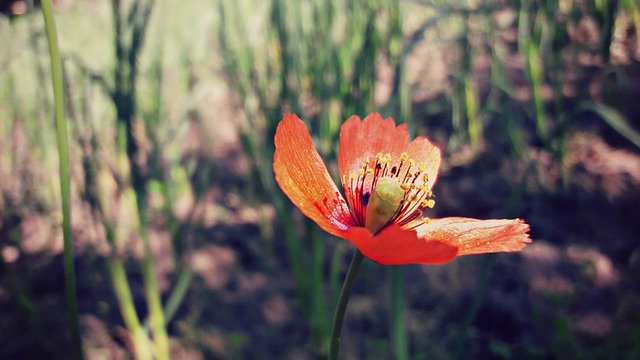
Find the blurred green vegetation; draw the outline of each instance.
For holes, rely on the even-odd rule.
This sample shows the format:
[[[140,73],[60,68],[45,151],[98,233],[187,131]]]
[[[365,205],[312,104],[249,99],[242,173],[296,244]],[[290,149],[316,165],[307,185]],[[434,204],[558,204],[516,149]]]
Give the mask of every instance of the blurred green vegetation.
[[[189,290],[202,286],[191,261],[199,242],[206,241],[207,210],[216,198],[215,219],[240,216],[225,208],[235,195],[243,208],[253,209],[259,230],[261,265],[277,263],[285,282],[304,333],[281,345],[316,356],[326,354],[332,315],[350,247],[331,240],[312,223],[302,217],[273,181],[273,135],[283,112],[293,111],[306,120],[321,155],[334,175],[340,124],[351,114],[363,116],[374,110],[408,124],[413,134],[426,134],[444,147],[445,169],[457,167],[456,158],[479,159],[497,151],[497,157],[524,161],[533,152],[545,153],[560,165],[565,197],[573,175],[568,164],[569,143],[577,131],[593,129],[633,152],[640,146],[637,108],[632,102],[640,93],[632,66],[638,67],[640,7],[636,1],[470,1],[225,0],[163,1],[144,0],[74,1],[59,8],[56,15],[65,75],[66,114],[70,123],[73,194],[76,240],[83,272],[101,274],[110,280],[118,316],[104,317],[109,327],[124,327],[124,348],[140,358],[168,358],[176,347],[193,345],[208,357],[250,357],[247,327],[229,332],[226,351],[201,349],[206,345],[192,339],[194,329],[175,329],[189,321],[180,309],[190,305]],[[60,226],[58,175],[47,53],[42,21],[29,2],[26,15],[0,18],[0,193],[0,246],[27,254],[20,223],[31,214],[38,214],[48,221],[51,239]],[[418,332],[410,315],[416,297],[405,298],[407,275],[399,268],[388,269],[388,321],[372,330],[367,350],[345,350],[352,355],[403,358],[459,358],[481,353],[488,358],[512,358],[524,347],[529,358],[564,357],[568,352],[598,359],[614,353],[631,359],[640,352],[637,332],[617,329],[603,343],[577,337],[567,316],[558,310],[547,338],[520,346],[476,332],[497,260],[489,258],[477,274],[477,289],[460,321],[448,327],[445,309],[432,312],[444,331],[428,333],[429,339],[413,339]],[[51,355],[60,351],[47,342],[46,310],[39,308],[19,267],[3,255],[0,266],[3,294],[0,300],[24,312],[39,344],[35,349]],[[503,208],[490,210],[493,216],[522,216],[524,195],[516,193]],[[0,353],[11,357],[28,353],[27,340],[21,339]],[[545,183],[532,164],[521,181],[522,194],[529,181]],[[82,228],[97,228],[98,244],[87,245]],[[241,155],[239,160],[223,150],[231,143]],[[167,245],[158,245],[158,233],[168,237]],[[455,274],[458,264],[447,267]]]

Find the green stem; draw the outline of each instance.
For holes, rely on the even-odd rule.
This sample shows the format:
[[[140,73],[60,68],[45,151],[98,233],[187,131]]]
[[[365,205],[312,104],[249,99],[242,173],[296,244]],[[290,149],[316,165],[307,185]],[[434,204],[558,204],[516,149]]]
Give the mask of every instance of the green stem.
[[[54,100],[54,118],[56,129],[56,135],[59,159],[61,196],[63,223],[63,237],[64,241],[63,260],[67,303],[70,320],[70,329],[73,348],[73,355],[75,359],[83,359],[82,346],[79,329],[79,321],[75,281],[75,272],[73,258],[73,241],[71,229],[70,182],[68,143],[66,123],[64,109],[62,65],[59,51],[57,35],[53,14],[51,0],[42,0],[41,5],[45,26],[45,31],[47,39],[51,64],[52,83]]]
[[[186,267],[182,267],[179,272],[176,283],[175,287],[170,295],[164,308],[165,319],[164,319],[167,324],[172,320],[185,297],[194,278],[194,274],[192,270]]]
[[[152,353],[150,343],[144,329],[141,325],[135,309],[133,298],[130,289],[123,264],[121,260],[117,258],[117,254],[113,254],[108,261],[108,268],[113,284],[120,309],[125,325],[132,335],[132,344],[136,359],[141,360],[148,360],[152,359]]]
[[[157,280],[155,272],[152,252],[148,232],[148,224],[145,204],[143,196],[138,192],[136,195],[136,202],[140,224],[139,232],[143,241],[144,251],[144,256],[142,266],[143,276],[143,280],[147,302],[149,309],[149,315],[150,323],[153,334],[153,340],[155,347],[156,358],[160,360],[170,359],[169,339],[166,330],[166,324],[164,312]]]
[[[360,268],[364,255],[358,250],[356,250],[352,258],[340,295],[333,320],[330,342],[330,350],[329,359],[334,360],[338,358],[341,331],[344,318],[351,291],[355,283],[355,280]]]
[[[392,345],[394,358],[400,360],[405,360],[409,358],[408,344],[407,340],[408,338],[405,321],[404,308],[404,295],[403,268],[400,266],[389,267],[390,292],[391,300],[390,322]]]

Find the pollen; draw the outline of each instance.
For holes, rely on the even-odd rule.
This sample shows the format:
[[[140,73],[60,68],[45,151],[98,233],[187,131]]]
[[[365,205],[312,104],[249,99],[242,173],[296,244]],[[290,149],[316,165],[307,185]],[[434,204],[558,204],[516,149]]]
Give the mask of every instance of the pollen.
[[[350,174],[349,181],[343,181],[344,192],[349,203],[353,218],[359,226],[365,226],[374,233],[381,230],[387,224],[395,223],[401,225],[405,225],[415,220],[421,219],[423,210],[435,206],[435,201],[431,199],[432,194],[428,183],[429,177],[427,173],[428,165],[421,161],[417,166],[415,160],[410,158],[406,151],[395,157],[392,153],[381,153],[365,157],[360,167]],[[377,213],[383,209],[383,214]],[[393,194],[392,199],[389,194]]]

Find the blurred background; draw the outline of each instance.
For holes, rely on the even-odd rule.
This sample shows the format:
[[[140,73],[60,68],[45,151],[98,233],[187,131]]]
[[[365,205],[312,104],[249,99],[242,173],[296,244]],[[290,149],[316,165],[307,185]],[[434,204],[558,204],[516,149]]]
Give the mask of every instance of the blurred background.
[[[336,147],[341,123],[349,116],[378,111],[408,125],[413,135],[427,135],[444,150],[441,174],[434,189],[437,203],[429,217],[524,218],[531,226],[532,244],[520,253],[463,257],[443,266],[385,267],[365,260],[345,318],[341,351],[344,358],[381,359],[640,358],[640,19],[640,6],[636,0],[487,1],[389,0],[191,0],[54,0],[64,71],[64,85],[71,152],[73,231],[81,335],[85,354],[90,359],[125,359],[131,356],[184,359],[313,359],[327,355],[332,313],[353,247],[323,232],[297,211],[276,185],[272,174],[273,134],[284,112],[293,111],[305,120],[333,176],[337,178]],[[68,358],[71,347],[62,268],[62,220],[48,50],[38,1],[1,0],[0,12],[0,358]]]

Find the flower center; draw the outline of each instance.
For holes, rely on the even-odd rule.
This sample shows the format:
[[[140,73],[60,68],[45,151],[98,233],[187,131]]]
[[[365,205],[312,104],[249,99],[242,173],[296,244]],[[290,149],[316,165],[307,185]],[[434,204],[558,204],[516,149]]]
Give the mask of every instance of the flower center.
[[[387,177],[379,180],[371,195],[367,205],[365,223],[365,227],[374,234],[376,233],[389,222],[397,212],[405,196],[405,192],[397,180]]]
[[[409,158],[408,153],[402,153],[399,160],[394,162],[391,154],[379,154],[372,158],[365,159],[363,166],[342,179],[346,197],[351,207],[352,214],[358,225],[364,226],[375,234],[388,224],[394,223],[402,226],[419,219],[428,222],[428,218],[423,217],[423,210],[435,207],[435,201],[432,192],[428,184],[429,178],[426,172],[427,166],[421,163],[416,166],[415,161]]]

